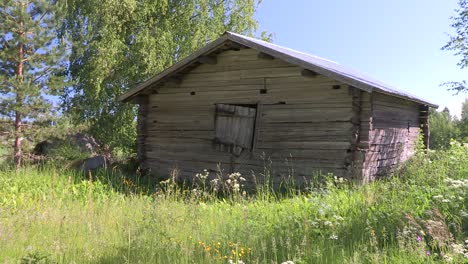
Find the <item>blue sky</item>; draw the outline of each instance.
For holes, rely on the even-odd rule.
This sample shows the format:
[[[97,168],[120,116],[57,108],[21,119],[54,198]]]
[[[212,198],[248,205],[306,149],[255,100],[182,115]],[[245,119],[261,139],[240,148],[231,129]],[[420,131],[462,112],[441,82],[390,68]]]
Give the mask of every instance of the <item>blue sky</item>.
[[[468,78],[468,69],[462,70],[456,65],[459,59],[450,52],[440,50],[449,38],[447,34],[453,33],[450,17],[456,14],[454,10],[458,7],[457,0],[339,0],[320,1],[316,0],[263,0],[255,16],[259,23],[259,31],[266,31],[274,34],[273,42],[277,44],[332,60],[355,69],[440,105],[439,111],[447,106],[453,114],[460,115],[461,103],[468,97],[467,93],[455,95],[439,85],[448,81],[460,81]]]

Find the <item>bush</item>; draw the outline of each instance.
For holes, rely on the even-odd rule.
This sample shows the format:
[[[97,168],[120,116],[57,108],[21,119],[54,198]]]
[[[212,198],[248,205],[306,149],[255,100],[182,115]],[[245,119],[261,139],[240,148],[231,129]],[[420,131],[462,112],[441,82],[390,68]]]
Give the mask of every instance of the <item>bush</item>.
[[[325,182],[310,185],[315,187],[299,195],[297,190],[292,190],[283,195],[272,193],[270,187],[260,188],[256,195],[244,194],[241,176],[237,174],[221,179],[213,185],[206,171],[200,172],[190,189],[181,187],[170,180],[157,185],[148,178],[123,174],[118,171],[99,171],[86,175],[51,168],[23,170],[19,175],[9,171],[0,171],[0,207],[1,213],[0,222],[0,261],[14,262],[23,258],[41,258],[45,256],[52,262],[72,262],[189,263],[281,263],[289,261],[295,263],[433,263],[450,260],[454,263],[465,263],[468,258],[468,245],[463,244],[468,238],[467,218],[468,192],[468,148],[453,141],[447,150],[419,153],[404,169],[390,178],[361,186],[354,186],[342,179],[327,175]],[[214,187],[226,189],[225,195],[220,197],[214,192]]]

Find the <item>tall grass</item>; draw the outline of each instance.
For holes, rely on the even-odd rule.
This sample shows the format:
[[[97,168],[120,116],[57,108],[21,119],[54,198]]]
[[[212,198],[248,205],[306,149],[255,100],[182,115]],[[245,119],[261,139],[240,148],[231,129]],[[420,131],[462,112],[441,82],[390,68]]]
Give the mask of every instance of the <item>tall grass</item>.
[[[355,186],[331,175],[322,183],[313,182],[310,189],[297,196],[294,189],[283,195],[274,194],[268,186],[262,186],[256,195],[243,194],[241,175],[233,175],[218,185],[226,190],[223,196],[219,196],[203,171],[197,176],[200,181],[189,188],[181,188],[170,180],[159,184],[137,176],[130,177],[115,171],[101,171],[86,175],[53,167],[27,168],[17,174],[6,169],[0,172],[0,261],[11,263],[250,263],[282,263],[288,261],[295,263],[433,263],[450,260],[456,264],[468,261],[468,251],[463,243],[468,237],[467,189],[468,185],[468,149],[454,142],[452,148],[443,152],[420,154],[403,170],[391,178],[362,186]],[[234,179],[239,186],[235,188]]]

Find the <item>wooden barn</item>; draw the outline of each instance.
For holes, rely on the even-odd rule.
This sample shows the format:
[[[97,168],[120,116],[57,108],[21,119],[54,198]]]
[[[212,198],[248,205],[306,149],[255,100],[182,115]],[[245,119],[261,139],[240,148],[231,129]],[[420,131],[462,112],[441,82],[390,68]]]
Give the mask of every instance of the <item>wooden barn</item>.
[[[305,179],[317,173],[333,173],[338,176],[365,182],[387,174],[404,162],[414,153],[417,140],[421,132],[426,148],[428,143],[428,108],[436,105],[331,61],[252,38],[229,32],[171,67],[120,96],[120,101],[139,104],[138,127],[138,153],[142,168],[149,170],[152,174],[167,175],[176,167],[180,176],[189,177],[205,169],[216,173],[220,168],[223,173],[239,172],[248,177],[254,173],[259,176],[267,169],[272,179],[280,180],[291,175],[298,180]]]

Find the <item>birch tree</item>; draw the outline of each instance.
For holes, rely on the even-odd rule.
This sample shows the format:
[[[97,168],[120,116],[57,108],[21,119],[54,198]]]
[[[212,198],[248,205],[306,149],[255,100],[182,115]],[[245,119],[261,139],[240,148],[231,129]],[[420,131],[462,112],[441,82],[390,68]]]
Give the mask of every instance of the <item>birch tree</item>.
[[[64,29],[73,46],[69,67],[69,71],[76,85],[69,88],[62,98],[65,111],[75,117],[75,122],[87,122],[94,136],[104,143],[129,151],[134,147],[136,134],[135,125],[136,110],[132,105],[117,102],[117,97],[127,90],[149,77],[156,74],[222,34],[225,30],[251,35],[257,28],[257,23],[253,16],[260,0],[110,0],[106,1],[96,0],[66,0],[67,14],[64,24]]]

